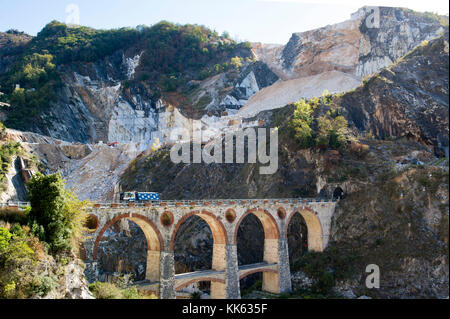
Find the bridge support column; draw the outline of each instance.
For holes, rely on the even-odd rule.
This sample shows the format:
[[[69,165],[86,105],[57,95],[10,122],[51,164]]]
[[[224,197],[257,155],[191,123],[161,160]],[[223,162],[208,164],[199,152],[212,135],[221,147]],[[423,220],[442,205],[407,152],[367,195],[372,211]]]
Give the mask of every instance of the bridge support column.
[[[91,237],[87,239],[82,243],[81,251],[84,252],[82,259],[84,260],[85,266],[84,274],[88,282],[91,283],[95,282],[99,280],[99,269],[97,260],[94,260],[94,246],[95,238]]]
[[[278,251],[279,259],[278,263],[279,267],[279,282],[280,288],[279,288],[281,293],[286,292],[291,292],[292,290],[291,277],[290,272],[289,257],[288,244],[286,239],[279,239],[279,246]]]
[[[279,256],[278,252],[279,248],[279,239],[267,239],[266,237],[264,244],[264,261],[268,263],[279,263]],[[275,273],[271,272],[263,272],[263,283],[262,290],[272,293],[280,293],[280,279],[279,272]]]
[[[213,252],[212,269],[219,271],[222,270],[226,270],[226,244],[213,244]],[[226,299],[226,284],[221,282],[211,282],[211,299]]]
[[[175,284],[175,280],[174,251],[161,251],[161,256],[160,260],[161,264],[160,283],[160,299],[176,299]]]
[[[147,261],[146,276],[146,280],[150,281],[151,282],[159,281],[161,274],[160,276],[161,262],[161,255],[160,251],[154,251],[148,250],[147,253]]]
[[[226,299],[241,299],[240,290],[240,286],[239,273],[237,251],[237,245],[226,245],[226,271],[225,275],[226,293]]]
[[[226,299],[226,285],[225,283],[217,282],[211,282],[211,299]]]

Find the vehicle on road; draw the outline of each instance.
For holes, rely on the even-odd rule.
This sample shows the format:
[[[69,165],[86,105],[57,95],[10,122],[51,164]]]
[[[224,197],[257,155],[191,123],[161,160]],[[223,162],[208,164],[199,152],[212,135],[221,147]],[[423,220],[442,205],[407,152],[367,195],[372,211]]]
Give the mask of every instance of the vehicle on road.
[[[140,192],[133,191],[129,192],[124,192],[120,194],[120,201],[127,202],[142,202],[155,201],[159,201],[160,199],[160,194],[155,192]]]

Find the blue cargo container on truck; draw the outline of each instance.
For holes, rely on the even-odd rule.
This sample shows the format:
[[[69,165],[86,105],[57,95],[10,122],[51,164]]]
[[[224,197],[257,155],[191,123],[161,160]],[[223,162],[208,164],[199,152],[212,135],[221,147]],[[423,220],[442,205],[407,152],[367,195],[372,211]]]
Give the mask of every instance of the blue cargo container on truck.
[[[160,196],[159,193],[151,192],[137,192],[137,196],[136,196],[138,201],[153,201],[160,200]]]
[[[120,200],[123,201],[129,202],[140,201],[159,201],[160,199],[160,194],[155,192],[125,192],[120,194]]]

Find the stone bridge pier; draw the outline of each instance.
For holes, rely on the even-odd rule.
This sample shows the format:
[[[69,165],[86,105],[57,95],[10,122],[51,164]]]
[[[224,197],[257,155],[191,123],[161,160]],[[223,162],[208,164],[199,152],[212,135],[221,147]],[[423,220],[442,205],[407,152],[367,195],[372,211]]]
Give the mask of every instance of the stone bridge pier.
[[[295,214],[302,214],[308,230],[308,250],[313,251],[321,251],[328,245],[331,218],[335,208],[336,202],[294,199],[278,200],[219,200],[188,202],[165,201],[142,204],[96,204],[89,212],[92,231],[85,238],[84,245],[86,269],[85,273],[90,282],[98,280],[98,265],[97,261],[99,244],[105,231],[122,218],[135,222],[142,230],[147,240],[147,257],[146,280],[135,284],[140,288],[154,292],[162,299],[176,299],[177,292],[194,283],[207,281],[211,282],[211,299],[240,299],[240,280],[254,273],[263,273],[263,291],[274,293],[291,292],[291,286],[287,232],[290,221]],[[175,237],[181,225],[192,216],[197,216],[203,219],[210,227],[213,239],[212,270],[181,274],[175,274],[174,249]],[[261,263],[249,265],[239,265],[237,253],[237,237],[239,226],[249,214],[255,215],[262,224],[264,231],[264,259]]]

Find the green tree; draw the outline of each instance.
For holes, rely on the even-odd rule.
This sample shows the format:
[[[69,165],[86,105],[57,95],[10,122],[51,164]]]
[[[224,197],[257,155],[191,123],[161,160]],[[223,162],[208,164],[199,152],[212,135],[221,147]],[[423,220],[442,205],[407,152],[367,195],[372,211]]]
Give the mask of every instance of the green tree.
[[[314,118],[313,115],[315,109],[317,105],[315,100],[311,101],[307,101],[303,99],[298,102],[294,104],[295,108],[293,118],[290,123],[291,126],[294,131],[295,138],[299,144],[303,148],[307,148],[313,145],[313,131],[311,127],[312,122]]]
[[[339,115],[334,118],[329,115],[333,113],[328,111],[328,114],[317,119],[317,130],[316,145],[319,147],[331,147],[336,149],[347,145],[347,136],[349,135],[348,126],[348,122],[343,116]]]
[[[0,253],[4,252],[8,248],[10,240],[12,236],[12,234],[5,228],[0,228]]]
[[[5,228],[0,228],[0,298],[25,298],[30,296],[30,283],[32,282],[34,275],[34,271],[38,263],[35,257],[35,251],[30,247],[28,243],[31,239],[25,236],[21,236],[13,234]]]
[[[243,59],[237,56],[233,58],[232,58],[230,62],[230,65],[234,67],[237,71],[238,70],[243,66],[242,60]]]
[[[75,196],[65,189],[65,184],[60,174],[56,174],[45,176],[39,173],[32,178],[28,185],[29,195],[31,206],[31,210],[29,214],[29,219],[30,225],[34,233],[43,241],[49,244],[52,253],[57,253],[71,250],[73,243],[80,237],[87,215],[84,209],[87,203],[84,202],[80,203]]]

